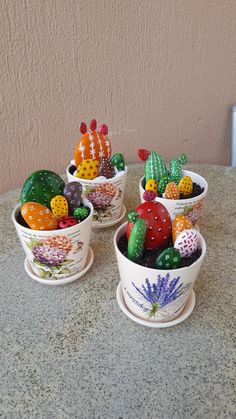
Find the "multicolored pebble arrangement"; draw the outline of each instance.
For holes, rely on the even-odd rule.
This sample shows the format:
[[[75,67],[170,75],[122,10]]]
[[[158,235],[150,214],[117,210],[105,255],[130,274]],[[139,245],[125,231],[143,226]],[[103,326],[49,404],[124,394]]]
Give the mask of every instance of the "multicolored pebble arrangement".
[[[21,191],[21,202],[22,206],[20,211],[23,218],[29,228],[40,231],[62,229],[73,226],[83,221],[89,215],[90,211],[88,208],[83,205],[81,196],[82,190],[82,185],[78,182],[71,182],[66,185],[62,179],[56,173],[46,170],[41,170],[31,174],[26,180]]]
[[[187,198],[193,191],[193,183],[191,177],[182,175],[181,165],[185,164],[189,161],[185,154],[181,154],[178,158],[174,158],[170,160],[170,166],[168,170],[162,157],[155,151],[150,152],[144,149],[138,149],[138,156],[141,161],[145,161],[145,191],[151,191],[155,194],[152,195],[154,201],[157,196],[167,199],[172,199],[176,200],[180,199],[180,195]],[[150,194],[144,193],[143,198],[148,201],[151,201]]]
[[[77,169],[74,175],[78,178],[83,179],[92,180],[98,177],[102,176],[108,179],[112,178],[116,176],[116,171],[121,171],[125,170],[125,163],[123,155],[121,153],[117,153],[111,156],[111,145],[107,136],[108,132],[108,127],[103,123],[97,131],[97,120],[92,119],[89,126],[91,130],[87,130],[87,126],[83,121],[80,126],[80,131],[82,135],[75,149],[74,156],[75,164]]]
[[[190,220],[183,215],[177,215],[172,224],[168,211],[160,202],[144,202],[128,214],[128,221],[126,229],[126,234],[128,241],[127,255],[129,259],[135,262],[142,258],[144,250],[154,250],[158,248],[163,249],[157,257],[155,264],[157,269],[179,269],[182,257],[190,257],[199,247],[199,235],[198,231],[194,229]],[[173,247],[168,247],[172,238]]]

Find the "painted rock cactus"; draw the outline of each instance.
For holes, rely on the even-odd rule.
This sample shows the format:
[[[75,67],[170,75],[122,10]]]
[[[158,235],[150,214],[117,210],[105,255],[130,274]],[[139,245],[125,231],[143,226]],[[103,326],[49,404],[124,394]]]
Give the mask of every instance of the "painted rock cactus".
[[[36,230],[52,230],[57,229],[57,219],[55,215],[45,206],[38,203],[32,202],[28,202],[21,206],[21,214],[27,224],[31,229]]]
[[[179,199],[180,195],[177,185],[176,186],[175,182],[169,182],[166,187],[165,192],[165,198],[168,199],[175,199],[175,200]]]
[[[181,154],[178,158],[174,158],[170,160],[170,179],[177,184],[179,184],[180,181],[183,176],[182,174],[181,167],[182,164],[186,164],[188,161],[187,157],[185,154]]]
[[[145,190],[148,191],[152,191],[156,193],[157,194],[158,185],[155,179],[149,179],[146,183]]]
[[[199,235],[197,230],[193,229],[189,229],[181,232],[177,237],[175,241],[174,246],[180,253],[181,257],[188,257],[190,256],[197,250],[199,241]]]
[[[53,214],[58,218],[68,215],[68,204],[67,200],[64,196],[60,195],[55,195],[57,196],[53,197],[50,203],[51,209]]]
[[[130,234],[128,242],[128,258],[133,261],[137,261],[143,254],[144,245],[146,230],[146,221],[141,218],[140,218],[135,221]]]
[[[65,216],[61,217],[58,221],[58,228],[61,229],[67,228],[77,225],[77,219],[76,221],[75,217],[71,216]]]
[[[153,151],[148,158],[145,165],[145,176],[146,182],[150,179],[155,179],[158,183],[160,179],[160,178],[164,176],[168,176],[168,172],[164,161],[161,156],[160,156],[154,151]]]
[[[65,186],[63,195],[65,196],[68,202],[69,206],[69,210],[72,215],[75,209],[76,208],[80,206],[82,198],[81,197],[82,192],[83,188],[81,184],[79,182],[75,181],[71,182],[70,182]]]
[[[74,210],[74,216],[77,220],[81,221],[85,220],[88,216],[90,211],[89,210],[87,207],[79,207]]]
[[[175,243],[177,236],[184,230],[193,228],[192,222],[184,215],[181,214],[176,216],[172,223],[172,238],[174,243]]]
[[[65,184],[61,177],[55,173],[51,171],[47,170],[40,170],[31,174],[26,180],[21,190],[20,199],[22,205],[27,202],[36,202],[50,208],[50,203],[52,198],[57,195],[62,195]]]
[[[182,177],[178,185],[179,192],[183,195],[185,196],[191,194],[193,190],[193,184],[192,180],[190,176],[185,176],[183,177]]]
[[[117,153],[113,155],[111,161],[112,165],[119,171],[121,171],[125,170],[125,162],[123,154],[119,153]]]
[[[181,257],[179,251],[176,249],[172,247],[168,248],[167,248],[160,253],[156,260],[156,267],[159,269],[177,269],[180,265],[181,261]]]
[[[98,176],[103,176],[107,178],[107,179],[111,178],[115,176],[115,170],[111,162],[110,158],[106,158],[104,157],[101,159],[99,171],[98,174]]]
[[[79,165],[75,174],[75,176],[82,179],[86,179],[91,180],[97,177],[98,176],[99,168],[99,162],[98,160],[86,159]]]

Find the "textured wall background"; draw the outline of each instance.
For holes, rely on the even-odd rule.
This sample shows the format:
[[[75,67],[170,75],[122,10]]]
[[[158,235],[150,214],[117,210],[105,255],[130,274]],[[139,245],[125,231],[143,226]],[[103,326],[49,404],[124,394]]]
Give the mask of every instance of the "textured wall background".
[[[230,0],[65,0],[0,0],[1,67],[0,72],[0,123],[1,153],[0,158],[2,191],[19,186],[30,172],[40,168],[47,168],[62,173],[71,157],[78,137],[80,122],[94,117],[109,125],[114,151],[123,151],[128,161],[136,161],[136,149],[141,146],[157,150],[167,158],[184,151],[189,155],[190,161],[229,164],[230,129],[229,105],[236,101],[236,0]]]

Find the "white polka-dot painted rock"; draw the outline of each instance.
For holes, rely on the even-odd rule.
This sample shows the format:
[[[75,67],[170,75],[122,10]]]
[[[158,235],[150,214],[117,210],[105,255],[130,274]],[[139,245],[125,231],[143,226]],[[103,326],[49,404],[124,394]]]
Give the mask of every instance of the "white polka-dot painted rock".
[[[21,214],[28,226],[33,230],[53,230],[57,229],[57,219],[55,215],[45,206],[38,203],[32,202],[28,202],[24,204],[23,204],[21,208]]]
[[[198,249],[199,245],[199,234],[197,230],[193,229],[189,229],[181,232],[176,239],[174,246],[180,253],[181,257],[188,257],[190,256]]]
[[[144,245],[146,230],[146,221],[141,218],[140,218],[135,221],[131,232],[129,237],[128,244],[128,258],[133,261],[135,261],[142,257],[143,253]]]
[[[21,192],[20,199],[22,204],[29,202],[36,202],[40,204],[44,205],[50,208],[50,202],[53,197],[57,195],[62,195],[65,184],[61,177],[55,173],[51,171],[47,170],[40,170],[33,173],[28,177],[23,186]]]
[[[160,269],[177,269],[180,265],[181,261],[181,257],[179,251],[176,249],[172,247],[168,248],[167,248],[160,253],[156,260],[156,267]]]
[[[65,186],[63,196],[67,199],[69,206],[69,210],[70,214],[73,214],[75,209],[79,207],[81,203],[81,196],[83,188],[81,184],[79,182],[75,181],[69,183]]]

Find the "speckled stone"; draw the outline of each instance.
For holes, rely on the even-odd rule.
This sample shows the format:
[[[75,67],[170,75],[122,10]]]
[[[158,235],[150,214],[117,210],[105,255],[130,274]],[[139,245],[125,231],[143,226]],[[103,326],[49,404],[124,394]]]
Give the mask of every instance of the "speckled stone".
[[[236,170],[232,168],[202,165],[188,165],[188,168],[204,176],[209,183],[209,194],[199,224],[207,243],[207,255],[195,286],[197,302],[191,317],[178,326],[168,329],[148,329],[129,320],[118,307],[115,296],[119,278],[112,238],[117,227],[93,232],[91,244],[96,256],[91,270],[81,279],[68,285],[59,287],[47,287],[34,282],[23,270],[24,254],[11,221],[11,211],[18,201],[19,191],[10,192],[0,197],[1,266],[0,319],[1,345],[0,416],[6,418],[49,418],[146,419],[233,418],[235,414],[234,366],[235,308],[235,261],[236,211],[235,207],[236,185]],[[128,211],[139,204],[138,182],[143,173],[143,165],[137,164],[129,167],[125,201]]]

